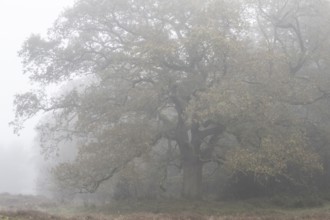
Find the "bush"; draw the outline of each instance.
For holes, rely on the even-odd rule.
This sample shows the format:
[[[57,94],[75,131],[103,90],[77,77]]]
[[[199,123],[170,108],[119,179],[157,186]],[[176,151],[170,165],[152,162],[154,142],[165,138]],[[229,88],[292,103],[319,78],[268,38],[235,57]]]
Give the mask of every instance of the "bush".
[[[320,196],[316,195],[303,195],[299,196],[285,195],[280,195],[278,196],[274,196],[271,200],[272,204],[284,208],[306,208],[319,207],[323,205],[324,203],[324,201]]]

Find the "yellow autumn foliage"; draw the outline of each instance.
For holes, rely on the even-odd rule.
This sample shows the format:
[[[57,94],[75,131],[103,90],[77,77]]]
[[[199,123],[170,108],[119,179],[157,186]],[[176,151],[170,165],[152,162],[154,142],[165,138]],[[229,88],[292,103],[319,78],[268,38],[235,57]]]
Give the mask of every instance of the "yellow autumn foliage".
[[[308,149],[302,137],[298,135],[290,135],[288,139],[282,140],[271,137],[270,136],[262,139],[260,148],[254,149],[240,149],[232,151],[228,156],[226,165],[232,174],[242,173],[246,175],[254,175],[254,177],[258,182],[272,177],[283,177],[291,181],[301,181],[292,177],[298,173],[306,178],[323,171],[323,167],[320,161],[319,155]]]

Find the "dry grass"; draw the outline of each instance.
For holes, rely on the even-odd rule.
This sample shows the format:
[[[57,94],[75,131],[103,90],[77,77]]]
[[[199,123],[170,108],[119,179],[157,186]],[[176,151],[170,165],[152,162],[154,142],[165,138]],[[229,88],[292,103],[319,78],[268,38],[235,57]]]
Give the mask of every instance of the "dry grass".
[[[53,203],[42,198],[23,196],[15,196],[0,194],[0,220],[323,220],[330,219],[330,202],[320,206],[307,208],[284,208],[272,205],[263,200],[253,200],[229,202],[201,202],[164,200],[160,201],[129,201],[116,203],[103,207],[97,207],[89,209],[83,209],[71,207],[66,205],[62,207],[58,206]]]
[[[66,219],[58,216],[52,215],[45,213],[37,211],[31,211],[23,210],[21,211],[4,211],[0,212],[0,220],[33,220],[63,220]]]
[[[235,216],[234,215],[222,216],[204,216],[196,214],[185,213],[179,214],[163,214],[141,213],[122,215],[111,216],[99,215],[83,215],[71,217],[62,217],[41,212],[35,211],[6,211],[0,212],[0,220],[323,220],[330,219],[330,214],[323,213],[315,214],[306,214],[293,216],[279,215],[268,215],[263,216],[255,215],[245,215],[243,214]]]

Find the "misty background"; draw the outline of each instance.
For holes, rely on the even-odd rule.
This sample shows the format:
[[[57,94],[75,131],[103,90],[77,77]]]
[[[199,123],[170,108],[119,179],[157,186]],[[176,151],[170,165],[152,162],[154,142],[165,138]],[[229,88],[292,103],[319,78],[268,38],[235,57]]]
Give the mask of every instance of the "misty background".
[[[37,172],[36,169],[38,163],[41,159],[39,155],[38,148],[34,146],[35,133],[34,128],[37,119],[29,121],[21,132],[19,137],[13,133],[13,129],[7,125],[14,118],[13,105],[14,94],[25,91],[29,88],[27,80],[22,73],[21,61],[17,55],[17,53],[25,39],[33,33],[38,33],[45,34],[49,28],[61,12],[67,7],[73,4],[73,0],[31,0],[27,1],[23,0],[5,0],[0,2],[0,25],[1,29],[0,42],[0,58],[1,62],[0,69],[0,98],[1,102],[0,115],[0,131],[1,135],[0,144],[0,193],[6,192],[17,194],[35,194],[35,185]]]

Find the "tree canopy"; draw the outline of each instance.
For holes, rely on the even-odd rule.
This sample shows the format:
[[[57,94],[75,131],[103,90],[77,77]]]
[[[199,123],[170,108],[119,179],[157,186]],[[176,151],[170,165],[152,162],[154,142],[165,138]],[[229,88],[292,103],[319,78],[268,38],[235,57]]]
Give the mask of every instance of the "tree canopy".
[[[322,171],[322,161],[312,141],[312,135],[309,129],[314,126],[325,132],[329,132],[329,82],[330,42],[328,35],[330,30],[328,10],[329,2],[320,0],[269,0],[265,1],[221,0],[167,0],[80,0],[60,15],[46,37],[31,35],[24,44],[19,54],[22,58],[25,72],[39,89],[15,96],[16,118],[12,123],[18,132],[24,122],[41,111],[51,115],[52,120],[40,122],[38,126],[45,154],[55,151],[60,142],[74,140],[79,151],[74,162],[60,164],[53,172],[61,182],[81,192],[94,192],[103,183],[130,163],[133,159],[141,156],[158,144],[166,148],[177,148],[182,172],[182,195],[187,198],[202,198],[202,173],[204,164],[212,161],[220,164],[227,163],[234,173],[245,172],[273,176],[293,177],[286,168],[293,162],[305,173]],[[220,155],[217,149],[221,148],[219,141],[225,133],[233,134],[240,145]],[[56,88],[60,91],[55,95],[47,92],[49,87]]]

